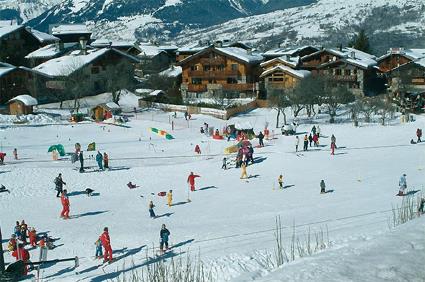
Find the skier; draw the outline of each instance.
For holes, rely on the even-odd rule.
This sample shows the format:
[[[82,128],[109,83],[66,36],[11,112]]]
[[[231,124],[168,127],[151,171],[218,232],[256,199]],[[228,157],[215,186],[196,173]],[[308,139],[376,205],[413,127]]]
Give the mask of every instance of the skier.
[[[17,160],[18,160],[18,155],[17,150],[15,147],[13,151],[14,159]]]
[[[104,167],[105,169],[109,169],[109,157],[107,153],[105,152],[104,151],[103,157]]]
[[[20,221],[16,221],[16,224],[14,228],[14,233],[17,238],[20,238],[21,234],[21,226],[19,222]]]
[[[103,170],[103,157],[101,153],[100,152],[99,150],[96,156],[96,161],[98,165],[99,169],[99,170]]]
[[[308,150],[308,140],[309,142],[307,134],[305,134],[304,138],[304,142],[303,146],[304,144],[303,150],[306,151]]]
[[[195,178],[200,177],[199,175],[195,175],[193,172],[191,172],[187,179],[187,183],[191,184],[190,185],[190,187],[191,191],[195,191]]]
[[[421,141],[422,134],[422,130],[418,128],[416,132],[417,139],[417,143],[420,143]]]
[[[165,224],[162,224],[162,227],[160,233],[160,252],[163,253],[167,250],[169,250],[168,241],[169,241],[170,231],[167,229]],[[165,246],[165,250],[164,249],[164,244]]]
[[[62,175],[60,172],[59,175],[56,177],[54,182],[56,186],[55,190],[57,190],[57,194],[56,197],[60,197],[61,192],[62,194],[63,189],[63,185],[67,185],[66,184],[62,179]]]
[[[264,136],[262,132],[260,131],[259,135],[256,137],[259,139],[259,143],[260,147],[264,147],[264,143],[263,142]]]
[[[113,259],[112,256],[112,250],[110,242],[110,238],[108,230],[108,227],[106,227],[105,226],[104,231],[100,237],[101,242],[104,249],[104,263],[107,262],[111,263]]]
[[[20,225],[20,235],[19,239],[26,244],[27,242],[27,237],[28,227],[24,220],[23,219]]]
[[[334,143],[336,148],[336,138],[332,133],[331,139],[331,143]]]
[[[6,155],[6,153],[0,152],[0,165],[3,165],[4,163],[4,158]]]
[[[400,177],[399,184],[399,191],[398,196],[404,196],[404,192],[407,188],[407,185],[406,174],[404,174]]]
[[[173,196],[172,194],[172,190],[168,190],[170,191],[167,193],[167,203],[170,208],[172,205]]]
[[[319,144],[319,139],[317,134],[314,134],[312,139],[313,139],[314,145],[316,148]]]
[[[37,234],[35,228],[30,228],[32,229],[28,232],[30,244],[32,247],[36,247],[37,243]]]
[[[321,180],[320,185],[320,189],[321,187],[320,193],[322,194],[326,193],[326,189],[325,191],[326,186],[324,180]]]
[[[185,120],[188,120],[188,113],[186,110],[184,114]]]
[[[283,175],[281,175],[283,174],[279,175],[278,180],[279,188],[282,189],[283,189]]]
[[[155,218],[156,217],[155,213],[153,209],[155,206],[153,203],[153,201],[150,201],[148,206],[149,208],[149,213],[151,218]]]
[[[200,127],[200,132],[201,134],[205,134],[204,128],[202,127]]]
[[[200,154],[201,154],[200,146],[198,145],[196,145],[195,148],[195,153]]]
[[[314,124],[311,130],[311,131],[313,134],[314,136],[316,133],[316,128]]]
[[[8,246],[7,248],[9,252],[11,252],[15,251],[17,246],[17,242],[16,235],[14,234],[12,234],[10,240],[8,242]]]
[[[79,156],[80,165],[80,169],[79,171],[80,173],[84,172],[84,160],[83,151],[80,151]]]
[[[242,171],[240,179],[247,179],[248,177],[246,169],[246,165],[245,162],[242,162],[241,167],[241,171]]]
[[[299,142],[300,142],[299,137],[300,136],[296,136],[295,144],[296,152],[298,152]]]
[[[100,259],[103,257],[102,244],[100,237],[96,240],[95,245],[96,247],[95,258]]]
[[[221,168],[225,170],[227,169],[227,159],[228,158],[224,157],[222,163],[222,167]]]
[[[62,211],[61,212],[60,217],[64,219],[69,219],[70,205],[69,199],[67,195],[67,191],[68,190],[64,189],[61,196]]]
[[[418,209],[418,213],[420,214],[424,213],[425,199],[425,198],[421,198],[420,203]]]
[[[334,142],[332,142],[330,146],[331,148],[331,155],[334,155],[334,153],[336,146]]]
[[[309,143],[309,147],[311,147],[313,139],[312,135],[310,134],[309,133],[308,139]]]
[[[18,245],[17,249],[12,252],[12,256],[16,258],[16,261],[22,260],[25,264],[26,263],[29,261],[30,257],[29,251],[25,249],[23,244],[18,244]],[[23,275],[27,275],[28,271],[28,267],[29,266],[25,265]]]
[[[320,129],[319,124],[316,129],[317,136],[320,138]]]

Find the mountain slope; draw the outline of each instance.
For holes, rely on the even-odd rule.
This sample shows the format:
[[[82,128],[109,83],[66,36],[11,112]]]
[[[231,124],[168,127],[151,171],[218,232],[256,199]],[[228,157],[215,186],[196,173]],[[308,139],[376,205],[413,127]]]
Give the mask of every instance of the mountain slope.
[[[60,0],[0,0],[0,20],[16,20],[20,23],[25,22],[38,16],[44,12],[60,2]]]
[[[172,37],[179,32],[186,29],[203,28],[230,20],[251,15],[312,3],[315,0],[99,0],[66,0],[29,22],[32,27],[45,31],[48,29],[49,24],[58,23],[76,23],[87,22],[94,32],[96,37],[118,37],[124,39],[136,38],[143,39],[159,38],[166,39]]]
[[[391,46],[425,47],[425,2],[421,0],[361,0],[351,1],[329,0],[320,0],[316,3],[300,7],[237,19],[218,25],[202,29],[187,30],[177,35],[177,42],[184,43],[201,39],[224,38],[246,41],[262,49],[274,47],[281,43],[286,46],[310,44],[321,46],[335,46],[339,44],[346,44],[349,40],[360,28],[364,28],[369,35],[375,52],[381,53]]]

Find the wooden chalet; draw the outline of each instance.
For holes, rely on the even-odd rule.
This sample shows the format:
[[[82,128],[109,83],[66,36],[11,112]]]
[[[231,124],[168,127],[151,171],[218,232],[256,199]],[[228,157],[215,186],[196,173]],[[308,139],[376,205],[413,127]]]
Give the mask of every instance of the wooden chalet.
[[[137,45],[137,41],[113,41],[105,39],[97,39],[89,44],[93,47],[96,48],[113,48],[127,53],[133,56],[137,56],[140,52],[140,50]]]
[[[395,48],[391,48],[386,54],[382,56],[377,59],[379,69],[382,73],[386,73],[390,72],[399,67],[403,65],[411,62],[425,57],[425,49],[413,49]]]
[[[50,102],[56,102],[63,92],[67,90],[65,86],[67,82],[78,80],[80,85],[84,85],[84,96],[96,95],[107,91],[106,85],[111,74],[118,69],[123,72],[119,75],[128,76],[128,81],[134,78],[134,64],[139,63],[138,59],[124,52],[111,48],[103,48],[101,49],[78,50],[64,56],[50,60],[37,66],[31,70],[35,72],[44,75],[43,82],[37,92],[47,92],[51,93],[47,100],[43,100],[43,103]],[[30,84],[35,82],[30,80]],[[122,71],[122,67],[125,71]]]
[[[28,54],[25,58],[28,62],[27,64],[32,68],[45,62],[52,59],[57,58],[73,51],[80,49],[80,44],[76,42],[70,43],[57,42],[54,44],[50,44],[34,51]]]
[[[182,78],[181,91],[184,99],[192,98],[221,96],[223,94],[229,98],[235,98],[253,96],[257,95],[258,85],[258,78],[260,70],[260,64],[263,58],[261,55],[236,47],[226,47],[222,48],[214,47],[210,47],[199,52],[181,61],[177,65],[182,67]]]
[[[0,26],[0,61],[12,64],[17,66],[26,64],[25,56],[30,53],[36,50],[45,45],[56,42],[58,39],[52,36],[26,27],[22,25],[8,25],[6,26]]]
[[[284,65],[277,65],[273,67],[266,69],[260,76],[261,79],[264,80],[264,86],[267,93],[274,90],[285,90],[292,89],[303,79],[310,76],[312,72],[305,70],[297,70]]]
[[[86,42],[90,42],[92,32],[90,32],[85,24],[55,24],[57,25],[53,25],[50,27],[51,33],[52,35],[60,39],[61,42],[65,43],[78,42],[82,41]]]
[[[38,103],[36,99],[29,95],[20,95],[8,101],[9,110],[9,114],[14,115],[23,115],[32,114],[33,112],[33,107],[37,105]]]
[[[0,63],[0,105],[5,104],[11,99],[19,95],[28,93],[27,82],[28,78],[30,74],[30,70],[23,67],[16,67],[12,65],[5,63]]]
[[[171,55],[166,51],[159,46],[153,44],[147,43],[143,43],[138,45],[139,54],[137,56],[140,60],[140,70],[142,71],[143,75],[148,74],[157,74],[162,71],[166,70],[175,60],[175,57]]]
[[[265,59],[265,60],[269,60],[280,57],[293,57],[291,58],[299,57],[303,57],[314,53],[318,51],[319,51],[319,49],[315,47],[311,46],[302,46],[302,47],[287,49],[289,48],[278,48],[267,51],[262,54]]]
[[[122,110],[121,109],[119,105],[113,102],[107,102],[109,103],[105,103],[98,105],[92,109],[93,117],[96,121],[101,121],[112,118],[114,116],[112,115],[120,114]]]

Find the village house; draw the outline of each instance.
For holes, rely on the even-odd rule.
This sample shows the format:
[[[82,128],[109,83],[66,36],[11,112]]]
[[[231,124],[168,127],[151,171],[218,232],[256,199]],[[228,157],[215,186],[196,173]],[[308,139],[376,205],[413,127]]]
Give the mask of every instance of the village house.
[[[60,41],[64,43],[79,42],[84,41],[82,42],[90,43],[92,32],[90,32],[85,24],[58,24],[50,26],[50,33],[54,36],[60,39]]]
[[[345,85],[353,94],[371,96],[385,92],[385,79],[379,75],[379,71],[377,64],[376,57],[370,54],[351,48],[340,48],[338,49],[322,49],[316,52],[301,58],[301,64],[300,68],[311,71],[313,75],[322,75],[339,85]]]
[[[42,93],[46,91],[50,93],[50,97],[44,97],[43,103],[71,99],[79,92],[81,96],[89,96],[99,94],[108,91],[108,86],[115,81],[132,81],[134,74],[134,68],[133,64],[138,63],[138,59],[124,52],[111,48],[103,48],[101,49],[94,49],[74,51],[67,55],[50,60],[35,67],[33,71],[37,73],[43,74],[46,79],[38,91]],[[69,91],[75,92],[69,97]],[[114,75],[119,72],[120,76]],[[34,82],[30,80],[30,83]]]
[[[140,52],[140,49],[138,48],[138,44],[136,40],[132,41],[117,41],[105,39],[97,39],[90,43],[90,47],[91,46],[95,48],[113,48],[127,53],[133,56],[137,56]]]
[[[420,59],[425,57],[425,49],[414,49],[394,48],[390,48],[386,54],[382,56],[377,59],[379,69],[382,73],[386,73],[390,72],[399,67],[403,65]]]
[[[182,78],[181,91],[183,99],[219,97],[224,95],[228,98],[252,97],[257,95],[258,90],[258,79],[260,71],[260,64],[263,59],[262,55],[237,47],[226,47],[222,48],[214,47],[210,47],[199,52],[179,62],[177,65],[182,67]]]
[[[0,105],[5,104],[11,99],[19,95],[25,94],[29,93],[28,77],[32,75],[31,70],[24,67],[18,67],[5,63],[0,63]]]
[[[41,47],[58,41],[59,39],[48,34],[40,32],[22,25],[2,25],[0,28],[0,61],[12,64],[18,66],[25,65],[26,63],[25,56]]]
[[[303,47],[292,48],[294,49],[286,48],[281,48],[281,47],[267,51],[262,54],[266,61],[276,58],[281,57],[285,57],[298,58],[306,56],[316,52],[320,50],[319,49],[315,47],[311,46],[301,46]]]
[[[140,66],[139,70],[143,75],[148,74],[157,74],[162,71],[167,69],[174,62],[175,58],[168,52],[161,47],[150,43],[142,43],[138,45],[139,53],[137,56],[140,60]]]
[[[55,42],[57,43],[47,45],[28,54],[25,58],[28,62],[27,64],[32,68],[43,63],[47,61],[67,54],[73,51],[80,49],[80,44],[76,42],[71,43]]]

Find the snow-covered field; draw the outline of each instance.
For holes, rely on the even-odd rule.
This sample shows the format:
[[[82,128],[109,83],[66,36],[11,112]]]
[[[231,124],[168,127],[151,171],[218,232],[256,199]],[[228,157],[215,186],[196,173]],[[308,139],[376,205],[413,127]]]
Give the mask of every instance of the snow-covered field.
[[[204,263],[213,268],[217,281],[422,281],[425,277],[423,266],[425,242],[423,217],[392,230],[388,226],[392,207],[401,204],[401,198],[396,196],[400,174],[406,173],[409,189],[418,191],[414,197],[423,192],[424,144],[410,145],[409,140],[415,137],[416,128],[423,128],[425,119],[419,115],[414,123],[402,124],[394,120],[391,125],[363,124],[356,129],[351,123],[326,124],[326,115],[300,125],[298,132],[309,132],[313,123],[321,125],[321,147],[296,154],[294,137],[276,134],[274,139],[265,141],[266,147],[255,149],[256,164],[248,166],[249,182],[239,179],[241,171],[233,166],[225,171],[221,169],[224,148],[234,142],[218,141],[200,134],[198,129],[205,123],[218,128],[241,121],[250,121],[256,132],[263,130],[266,122],[275,124],[275,112],[267,109],[258,109],[226,121],[196,114],[188,124],[179,112],[173,132],[169,123],[170,114],[156,111],[144,111],[131,118],[127,127],[89,123],[70,125],[51,125],[40,127],[0,127],[1,150],[7,153],[6,165],[0,167],[0,183],[10,189],[11,193],[0,193],[0,223],[5,243],[12,231],[16,220],[25,219],[28,225],[59,239],[55,242],[58,247],[48,252],[48,259],[80,256],[80,266],[75,270],[72,263],[59,263],[43,268],[43,281],[106,281],[150,263],[145,251],[158,246],[160,226],[165,222],[171,233],[171,244],[178,247],[172,250],[176,257],[182,252],[200,253]],[[274,242],[273,231],[275,218],[281,215],[285,240],[291,236],[292,225],[296,225],[296,233],[303,235],[309,227],[315,231],[327,226],[332,247],[310,257],[302,258],[271,272],[263,266],[261,256],[268,251],[273,252]],[[90,142],[96,142],[98,150],[109,153],[111,170],[100,172],[88,168],[88,173],[80,174],[68,159],[53,161],[47,151],[50,145],[61,143],[71,153],[77,141],[85,149]],[[105,226],[109,227],[114,256],[118,261],[103,268],[98,266],[100,262],[94,259],[95,248],[94,243]],[[53,181],[61,171],[70,196],[72,219],[60,220],[61,201],[56,198]],[[200,175],[196,184],[198,190],[189,194],[192,202],[187,202],[188,195],[187,176],[192,171]],[[176,138],[167,140],[148,131],[149,126],[166,130]],[[174,191],[174,206],[168,208],[165,198],[157,196],[158,191]],[[338,148],[334,157],[330,155],[329,146],[331,134],[336,135]],[[149,200],[153,200],[158,218],[150,220],[147,206]],[[324,179],[331,193],[320,194],[319,181]],[[286,189],[278,190],[277,177],[283,173]],[[88,188],[94,189],[98,196],[89,197],[79,192]],[[11,159],[12,149],[17,147],[20,159],[15,161]],[[196,144],[200,145],[203,154],[197,157],[193,151]],[[130,180],[141,187],[131,190],[126,185]],[[38,250],[31,250],[32,260],[38,260]],[[95,161],[87,159],[86,166],[95,167]],[[14,259],[6,252],[6,261],[10,263]]]

